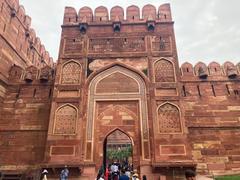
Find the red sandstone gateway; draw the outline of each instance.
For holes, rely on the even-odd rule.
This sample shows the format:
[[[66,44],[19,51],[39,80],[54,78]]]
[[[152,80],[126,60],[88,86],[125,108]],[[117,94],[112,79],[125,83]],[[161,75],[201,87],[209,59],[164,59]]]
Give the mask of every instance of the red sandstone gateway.
[[[59,58],[55,66],[44,47],[36,36],[34,30],[30,28],[30,18],[25,15],[23,7],[19,5],[17,0],[0,0],[3,4],[1,12],[0,33],[0,138],[0,169],[2,178],[25,179],[29,178],[38,179],[43,169],[47,170],[48,179],[57,179],[66,164],[69,171],[69,179],[83,179],[94,180],[101,167],[107,168],[111,161],[116,159],[117,155],[111,156],[110,152],[120,151],[124,153],[126,148],[130,148],[129,154],[125,157],[141,177],[146,174],[147,179],[154,180],[183,177],[184,169],[191,168],[205,174],[216,173],[240,173],[240,143],[239,139],[240,129],[239,79],[240,75],[240,66],[227,62],[221,66],[214,61],[207,66],[202,61],[193,66],[185,62],[179,69],[172,18],[169,4],[163,4],[158,9],[151,5],[144,6],[141,10],[136,6],[129,6],[125,11],[119,6],[113,7],[108,15],[108,9],[102,6],[97,8],[93,11],[87,7],[80,8],[78,14],[74,8],[66,7],[63,22]],[[16,42],[15,32],[17,26],[21,35]]]

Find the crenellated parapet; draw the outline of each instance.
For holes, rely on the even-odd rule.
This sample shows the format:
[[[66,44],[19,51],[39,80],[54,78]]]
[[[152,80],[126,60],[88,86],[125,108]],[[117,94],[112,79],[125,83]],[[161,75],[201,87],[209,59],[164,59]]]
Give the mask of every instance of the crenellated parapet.
[[[8,79],[10,83],[25,83],[30,84],[37,81],[41,83],[45,83],[50,82],[54,79],[54,68],[47,65],[46,65],[41,68],[37,68],[37,67],[32,65],[25,68],[25,69],[19,66],[15,65],[13,65],[10,69]]]
[[[193,66],[193,65],[187,62],[183,63],[181,66],[181,73],[182,77],[197,77],[200,79],[208,79],[208,77],[219,77],[226,77],[230,79],[235,79],[239,77],[240,75],[240,63],[237,63],[235,66],[233,62],[227,61],[221,65],[220,64],[216,62],[212,62],[207,65],[205,63],[201,62],[199,62]]]
[[[126,8],[126,13],[123,8],[119,6],[115,6],[110,9],[110,11],[105,7],[104,6],[100,6],[93,10],[91,8],[87,7],[82,7],[78,12],[72,7],[65,7],[64,18],[63,24],[65,25],[69,25],[81,23],[98,23],[117,22],[128,23],[152,21],[161,22],[172,22],[171,12],[170,8],[170,4],[164,4],[160,5],[158,9],[154,6],[150,4],[146,4],[141,10],[142,17],[141,15],[140,17],[140,8],[134,5],[132,5]]]
[[[35,30],[31,26],[31,18],[27,15],[26,15],[24,7],[20,5],[18,0],[1,0],[0,23],[0,36],[1,44],[3,44],[3,51],[1,52],[5,58],[3,59],[9,66],[4,68],[8,71],[12,64],[16,64],[22,67],[26,67],[32,65],[40,68],[47,65],[53,68],[53,60],[50,56],[48,51],[46,51],[44,46],[41,42],[40,38],[36,34]],[[8,73],[1,70],[3,74]]]

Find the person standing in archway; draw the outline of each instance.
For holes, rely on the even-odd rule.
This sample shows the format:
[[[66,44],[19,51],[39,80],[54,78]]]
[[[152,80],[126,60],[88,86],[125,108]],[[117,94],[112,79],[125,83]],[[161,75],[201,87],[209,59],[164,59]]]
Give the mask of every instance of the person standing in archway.
[[[125,173],[125,171],[126,170],[122,169],[122,174],[119,179],[120,180],[129,180],[129,178]]]
[[[196,174],[193,170],[189,169],[185,171],[185,174],[186,180],[196,180]]]

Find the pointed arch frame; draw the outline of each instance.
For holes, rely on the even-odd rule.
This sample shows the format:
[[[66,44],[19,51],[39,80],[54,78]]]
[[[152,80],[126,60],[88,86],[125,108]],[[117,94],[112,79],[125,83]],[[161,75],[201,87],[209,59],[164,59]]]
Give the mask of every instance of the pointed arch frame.
[[[81,64],[77,61],[73,59],[72,59],[70,60],[69,60],[65,62],[61,65],[60,71],[60,75],[59,84],[65,85],[69,85],[70,84],[62,83],[63,70],[66,65],[70,63],[74,63],[78,64],[80,68],[79,79],[79,83],[75,84],[76,83],[70,85],[77,85],[81,84],[82,73],[82,69],[83,69]]]
[[[60,136],[65,135],[76,135],[77,133],[77,128],[78,130],[77,126],[78,114],[78,108],[72,104],[68,103],[64,104],[60,106],[55,110],[54,115],[54,122],[52,132],[53,135],[62,135]],[[57,112],[62,108],[66,106],[69,106],[76,110],[76,116],[75,129],[75,133],[73,134],[59,134],[55,133],[56,122],[56,118]]]
[[[153,66],[153,73],[154,77],[152,78],[154,78],[154,82],[159,83],[176,83],[177,77],[176,79],[176,74],[175,63],[171,60],[167,58],[163,57],[160,58],[154,61]],[[172,82],[156,82],[156,77],[155,79],[156,76],[155,67],[158,62],[162,61],[163,60],[167,61],[171,63],[173,68],[174,81]]]
[[[99,101],[121,101],[128,100],[138,101],[139,107],[140,134],[139,135],[141,138],[141,144],[142,154],[143,160],[150,160],[150,144],[148,123],[148,119],[146,91],[146,85],[144,80],[140,75],[133,71],[123,66],[117,64],[109,67],[109,68],[102,71],[92,78],[90,84],[89,82],[88,97],[88,104],[86,134],[85,157],[85,161],[88,161],[93,162],[94,142],[94,132],[95,122],[94,118],[96,103]],[[102,78],[104,76],[108,74],[108,75],[113,73],[116,72],[124,73],[128,74],[139,83],[140,87],[140,92],[136,94],[127,93],[125,94],[116,94],[100,95],[93,93],[95,92],[94,90],[97,84]],[[148,150],[149,158],[146,159],[145,156],[144,148],[144,144],[148,143]],[[87,156],[87,145],[91,143],[91,156],[89,159]]]
[[[178,105],[168,101],[165,102],[157,106],[156,112],[157,116],[157,121],[155,122],[158,122],[158,115],[159,117],[158,113],[159,109],[166,104],[169,104],[177,108],[179,112],[179,118],[180,122],[181,132],[176,132],[172,133],[170,132],[162,133],[158,130],[160,130],[159,127],[159,123],[156,124],[158,124],[157,127],[157,131],[158,129],[157,133],[160,134],[183,134],[184,131],[183,128],[182,114],[179,106]]]

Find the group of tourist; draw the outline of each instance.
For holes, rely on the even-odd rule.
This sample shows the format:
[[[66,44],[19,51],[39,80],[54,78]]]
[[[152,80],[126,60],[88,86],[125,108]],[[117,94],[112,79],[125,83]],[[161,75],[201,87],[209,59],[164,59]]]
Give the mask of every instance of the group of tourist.
[[[111,168],[106,168],[106,172],[105,173],[101,172],[99,172],[97,177],[96,180],[141,180],[147,180],[147,176],[145,175],[142,176],[142,178],[140,178],[137,172],[137,170],[132,171],[131,172],[129,168],[124,169],[126,168],[122,167],[122,169],[119,163],[114,163],[109,167]],[[186,180],[196,180],[196,173],[192,170],[189,169],[185,171],[185,176]]]
[[[140,178],[137,172],[137,170],[133,170],[133,166],[127,163],[122,163],[122,164],[117,161],[111,164],[106,168],[105,172],[104,172],[100,170],[97,176],[96,180],[139,180]],[[143,180],[147,180],[146,176],[144,175],[142,179]]]
[[[100,170],[97,176],[96,180],[140,180],[140,178],[136,170],[131,171],[131,167],[127,166],[123,166],[121,167],[119,163],[114,162],[107,168],[106,169],[105,174],[104,171]],[[190,170],[186,170],[185,173],[186,180],[196,180],[196,175],[194,171],[189,169]],[[68,179],[69,171],[65,165],[65,168],[61,171],[60,176],[60,180],[66,180]],[[48,172],[45,168],[42,173],[42,175],[43,175],[41,179],[43,180],[47,180],[47,176]],[[147,180],[147,179],[146,175],[143,175],[141,180]]]

